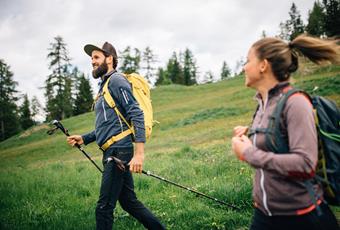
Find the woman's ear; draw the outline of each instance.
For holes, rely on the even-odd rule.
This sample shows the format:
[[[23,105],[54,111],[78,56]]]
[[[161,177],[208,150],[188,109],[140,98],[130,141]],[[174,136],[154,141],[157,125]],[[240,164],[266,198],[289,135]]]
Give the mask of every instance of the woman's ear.
[[[263,59],[265,60],[261,61],[260,66],[260,73],[263,73],[267,71],[269,67],[269,63],[267,59]]]

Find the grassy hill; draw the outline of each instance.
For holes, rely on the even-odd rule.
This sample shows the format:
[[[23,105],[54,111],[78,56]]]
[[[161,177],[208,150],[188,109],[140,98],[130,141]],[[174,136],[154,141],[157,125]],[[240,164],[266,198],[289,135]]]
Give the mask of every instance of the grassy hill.
[[[189,192],[144,175],[134,175],[137,196],[171,229],[248,229],[252,213],[251,188],[253,169],[237,160],[231,151],[230,144],[232,129],[235,125],[249,124],[256,105],[253,99],[254,91],[244,87],[244,76],[216,83],[189,87],[174,85],[158,87],[152,93],[155,119],[160,122],[154,129],[151,141],[146,144],[146,157],[144,169],[179,183],[193,188],[240,207],[242,211],[236,211],[221,207],[206,199],[197,197]],[[96,168],[77,150],[68,146],[62,133],[51,136],[46,135],[48,125],[40,125],[0,143],[0,229],[95,229],[94,209],[99,194],[100,175]],[[340,66],[326,67],[316,69],[307,66],[294,77],[295,84],[309,91],[318,85],[320,94],[333,99],[340,106]],[[94,123],[94,113],[88,113],[62,121],[71,134],[81,134],[92,130]],[[115,214],[115,228],[120,229],[144,229],[141,225],[122,210],[118,204]],[[84,147],[97,163],[101,165],[101,153],[95,144]],[[339,217],[340,209],[332,207]]]

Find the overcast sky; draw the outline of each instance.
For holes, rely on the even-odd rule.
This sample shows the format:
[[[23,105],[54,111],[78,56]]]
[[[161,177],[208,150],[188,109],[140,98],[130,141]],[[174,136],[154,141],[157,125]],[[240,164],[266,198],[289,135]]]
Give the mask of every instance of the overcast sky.
[[[37,96],[44,104],[42,87],[49,72],[46,57],[53,38],[59,35],[63,37],[72,59],[71,64],[78,66],[81,71],[91,74],[90,58],[83,52],[83,46],[88,43],[101,44],[109,40],[120,52],[128,45],[142,49],[149,46],[157,56],[158,61],[157,66],[163,66],[170,57],[173,51],[184,51],[186,47],[192,51],[196,59],[201,75],[210,70],[218,76],[224,60],[233,70],[237,60],[246,56],[247,51],[252,43],[259,39],[263,30],[270,36],[278,35],[279,29],[279,23],[288,19],[288,12],[293,1],[259,0],[171,0],[167,1],[157,0],[106,0],[0,0],[0,58],[11,66],[11,70],[14,74],[14,80],[19,83],[18,89],[23,93],[28,93],[29,97]],[[312,9],[314,0],[295,0],[298,9],[306,23],[308,10]],[[91,80],[95,91],[97,87],[94,80]]]

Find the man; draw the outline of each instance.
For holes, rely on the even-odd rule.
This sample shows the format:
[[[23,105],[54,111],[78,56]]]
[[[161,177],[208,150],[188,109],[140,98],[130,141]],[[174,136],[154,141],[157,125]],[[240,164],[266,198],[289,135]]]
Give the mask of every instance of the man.
[[[105,42],[102,48],[89,44],[84,47],[85,52],[91,57],[92,61],[93,70],[92,74],[95,79],[101,78],[100,89],[95,102],[94,108],[96,116],[95,123],[95,130],[85,135],[74,135],[67,138],[67,142],[73,146],[76,144],[88,144],[95,141],[103,151],[103,158],[104,172],[103,172],[99,198],[96,209],[96,225],[97,229],[112,229],[113,219],[113,212],[118,200],[122,208],[134,217],[148,229],[165,229],[156,217],[138,200],[134,191],[134,186],[131,172],[138,173],[142,172],[144,157],[145,132],[143,111],[139,107],[137,102],[132,93],[132,90],[130,85],[123,75],[116,71],[118,57],[115,49],[110,43]],[[114,100],[119,111],[127,121],[130,121],[134,130],[134,136],[129,130],[128,126],[121,119],[115,111],[106,102],[102,93],[103,87],[110,76],[111,77],[108,83],[108,88]],[[114,138],[121,133],[125,133],[121,139],[117,138],[113,143],[107,144],[108,140]],[[130,169],[125,169],[121,165],[117,164],[116,159],[118,159],[126,165]],[[133,139],[135,143],[135,152],[133,145]]]

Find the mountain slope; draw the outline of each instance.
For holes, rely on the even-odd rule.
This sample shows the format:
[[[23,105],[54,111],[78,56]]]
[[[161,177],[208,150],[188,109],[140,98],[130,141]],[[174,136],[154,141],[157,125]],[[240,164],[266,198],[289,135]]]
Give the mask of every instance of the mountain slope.
[[[242,207],[241,212],[220,207],[213,202],[197,197],[190,193],[144,175],[135,175],[136,192],[139,198],[159,216],[169,229],[246,229],[249,224],[252,213],[251,186],[253,170],[245,164],[238,161],[231,151],[229,144],[233,126],[249,124],[256,105],[252,98],[255,92],[244,87],[244,76],[216,83],[189,87],[174,85],[158,87],[152,91],[154,117],[159,123],[154,128],[151,140],[146,144],[146,159],[144,168],[171,180],[194,188],[217,198]],[[0,229],[95,229],[94,210],[99,191],[100,175],[96,169],[77,149],[73,149],[66,144],[65,136],[60,132],[52,136],[47,136],[48,125],[40,125],[0,143],[0,221]],[[340,106],[340,67],[335,66],[316,69],[306,75],[303,71],[294,77],[296,85],[309,91],[317,85],[320,89],[318,93],[334,100]],[[79,134],[92,131],[94,123],[94,113],[88,113],[61,121],[71,134]],[[143,229],[142,226],[118,207],[115,214],[116,228],[121,229]],[[101,167],[101,152],[94,143],[84,148]]]

